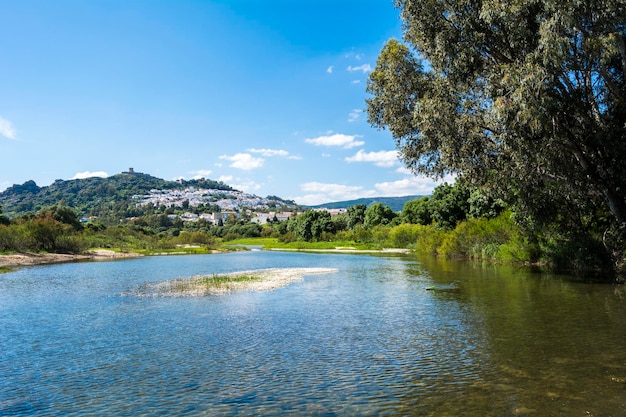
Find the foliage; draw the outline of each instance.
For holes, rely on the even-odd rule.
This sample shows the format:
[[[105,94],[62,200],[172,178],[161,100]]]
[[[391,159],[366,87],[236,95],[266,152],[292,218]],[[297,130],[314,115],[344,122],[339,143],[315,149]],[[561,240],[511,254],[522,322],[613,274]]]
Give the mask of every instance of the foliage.
[[[364,223],[365,227],[370,228],[381,225],[390,225],[397,216],[389,207],[381,205],[383,203],[374,203],[366,209],[364,219]]]
[[[442,228],[449,230],[454,228],[458,223],[467,218],[467,214],[469,210],[469,190],[462,181],[458,181],[454,186],[445,183],[435,188],[429,203],[433,221],[437,223]]]
[[[626,165],[622,162],[626,154],[626,9],[621,1],[562,2],[554,0],[518,0],[512,1],[472,0],[452,2],[441,0],[396,0],[404,25],[404,43],[391,39],[384,47],[368,80],[367,112],[370,123],[379,128],[388,128],[395,139],[403,161],[413,171],[438,177],[450,172],[460,173],[475,187],[488,186],[490,195],[502,198],[519,218],[531,219],[536,225],[551,228],[559,223],[579,227],[585,240],[593,235],[585,227],[592,222],[598,228],[622,230],[626,227]],[[569,239],[581,239],[578,232]]]
[[[446,236],[438,250],[439,254],[443,256],[461,256],[470,258],[500,260],[505,257],[510,261],[525,262],[534,261],[530,258],[530,254],[511,250],[512,245],[521,243],[521,229],[513,223],[511,213],[505,213],[495,219],[481,218],[474,218],[460,224]],[[501,254],[500,250],[502,245],[509,245],[503,249]]]
[[[430,205],[430,200],[428,196],[425,196],[418,199],[406,202],[403,208],[401,215],[402,221],[406,223],[415,224],[427,225],[432,223],[432,213]]]
[[[310,210],[291,219],[288,225],[288,229],[298,240],[311,241],[316,241],[320,239],[324,233],[334,232],[333,223],[329,212],[321,210]]]
[[[10,221],[7,217],[2,214],[2,206],[0,206],[0,225],[7,225],[11,222]]]
[[[82,225],[78,217],[74,211],[70,207],[59,205],[48,207],[40,211],[39,216],[48,214],[57,221],[70,226],[76,231],[82,230]]]
[[[356,204],[346,209],[347,221],[347,227],[350,229],[354,227],[359,224],[363,224],[365,220],[365,214],[368,207],[364,204]]]
[[[353,206],[341,215],[332,217],[328,211],[310,210],[283,222],[271,222],[262,226],[245,220],[229,219],[224,225],[214,226],[202,221],[194,222],[173,221],[167,215],[154,213],[112,226],[91,222],[83,226],[77,223],[77,217],[69,207],[57,205],[14,219],[8,224],[0,224],[0,252],[13,251],[40,251],[78,253],[90,247],[98,247],[149,254],[170,253],[206,253],[226,242],[231,244],[248,241],[274,248],[326,250],[339,247],[360,249],[411,248],[417,253],[447,257],[474,258],[500,262],[545,263],[561,269],[593,270],[605,273],[613,261],[605,250],[606,234],[598,233],[592,217],[583,221],[586,230],[584,234],[575,228],[566,233],[557,227],[537,227],[517,212],[503,211],[499,202],[470,187],[460,179],[454,185],[444,184],[437,187],[430,198],[425,197],[406,203],[401,215],[377,203],[367,208],[363,205]],[[429,214],[434,221],[425,224]]]

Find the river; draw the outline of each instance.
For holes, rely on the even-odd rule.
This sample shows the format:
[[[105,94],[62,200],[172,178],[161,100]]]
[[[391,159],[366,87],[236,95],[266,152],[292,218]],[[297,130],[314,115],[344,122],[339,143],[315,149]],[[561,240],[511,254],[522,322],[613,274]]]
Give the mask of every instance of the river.
[[[626,293],[623,286],[587,284],[564,277],[506,267],[399,256],[293,253],[252,251],[213,255],[165,256],[106,262],[92,262],[29,267],[0,275],[0,416],[91,416],[114,415],[143,416],[167,415],[200,416],[297,415],[328,416],[626,416]],[[334,267],[338,272],[309,276],[280,289],[262,292],[247,291],[217,296],[191,297],[136,297],[132,291],[142,285],[198,275],[256,269]]]

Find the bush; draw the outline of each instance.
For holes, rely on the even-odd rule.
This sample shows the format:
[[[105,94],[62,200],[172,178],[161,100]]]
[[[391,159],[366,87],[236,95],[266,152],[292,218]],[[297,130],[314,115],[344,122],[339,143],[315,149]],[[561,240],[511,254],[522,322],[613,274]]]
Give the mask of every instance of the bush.
[[[81,236],[71,235],[60,235],[55,240],[55,246],[54,250],[58,253],[66,253],[77,254],[82,252],[88,249],[89,245],[86,239]]]
[[[11,227],[4,225],[0,225],[0,252],[9,251],[15,250],[15,231]]]
[[[417,253],[428,255],[438,255],[438,250],[442,243],[446,233],[441,229],[437,228],[434,226],[421,226],[421,230],[419,230],[418,235],[417,243],[415,248]]]
[[[405,248],[415,246],[418,239],[419,231],[424,227],[418,224],[402,224],[392,228],[389,233],[389,240],[393,247],[400,248]]]

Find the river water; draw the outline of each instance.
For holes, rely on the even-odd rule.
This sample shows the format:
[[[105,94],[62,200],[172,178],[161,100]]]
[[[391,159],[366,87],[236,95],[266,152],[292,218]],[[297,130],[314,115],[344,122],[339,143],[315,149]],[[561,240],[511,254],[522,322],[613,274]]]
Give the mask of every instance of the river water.
[[[142,416],[170,415],[207,416],[294,415],[329,416],[626,416],[626,292],[622,286],[584,284],[553,275],[533,274],[523,270],[452,261],[420,260],[413,257],[251,251],[217,255],[147,257],[138,259],[31,267],[0,275],[0,416],[115,415]],[[245,292],[203,297],[139,297],[128,295],[137,286],[201,274],[284,267],[336,267],[338,272],[309,276],[286,287],[266,292]]]

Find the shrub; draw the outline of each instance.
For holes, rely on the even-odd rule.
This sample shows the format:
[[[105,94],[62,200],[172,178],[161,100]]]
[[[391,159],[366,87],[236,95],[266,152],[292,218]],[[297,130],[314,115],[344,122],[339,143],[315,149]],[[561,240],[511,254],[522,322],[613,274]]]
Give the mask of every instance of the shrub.
[[[419,232],[423,226],[416,224],[401,224],[392,228],[389,233],[389,240],[394,247],[401,248],[405,248],[410,247],[415,245],[418,239]]]
[[[418,237],[415,249],[420,254],[434,255],[438,255],[438,249],[441,245],[445,236],[445,232],[441,229],[437,228],[433,226],[421,226],[421,229],[418,233]]]
[[[68,253],[77,254],[82,252],[88,249],[89,245],[86,239],[81,236],[73,235],[60,235],[55,240],[55,244],[54,251],[60,253]]]

